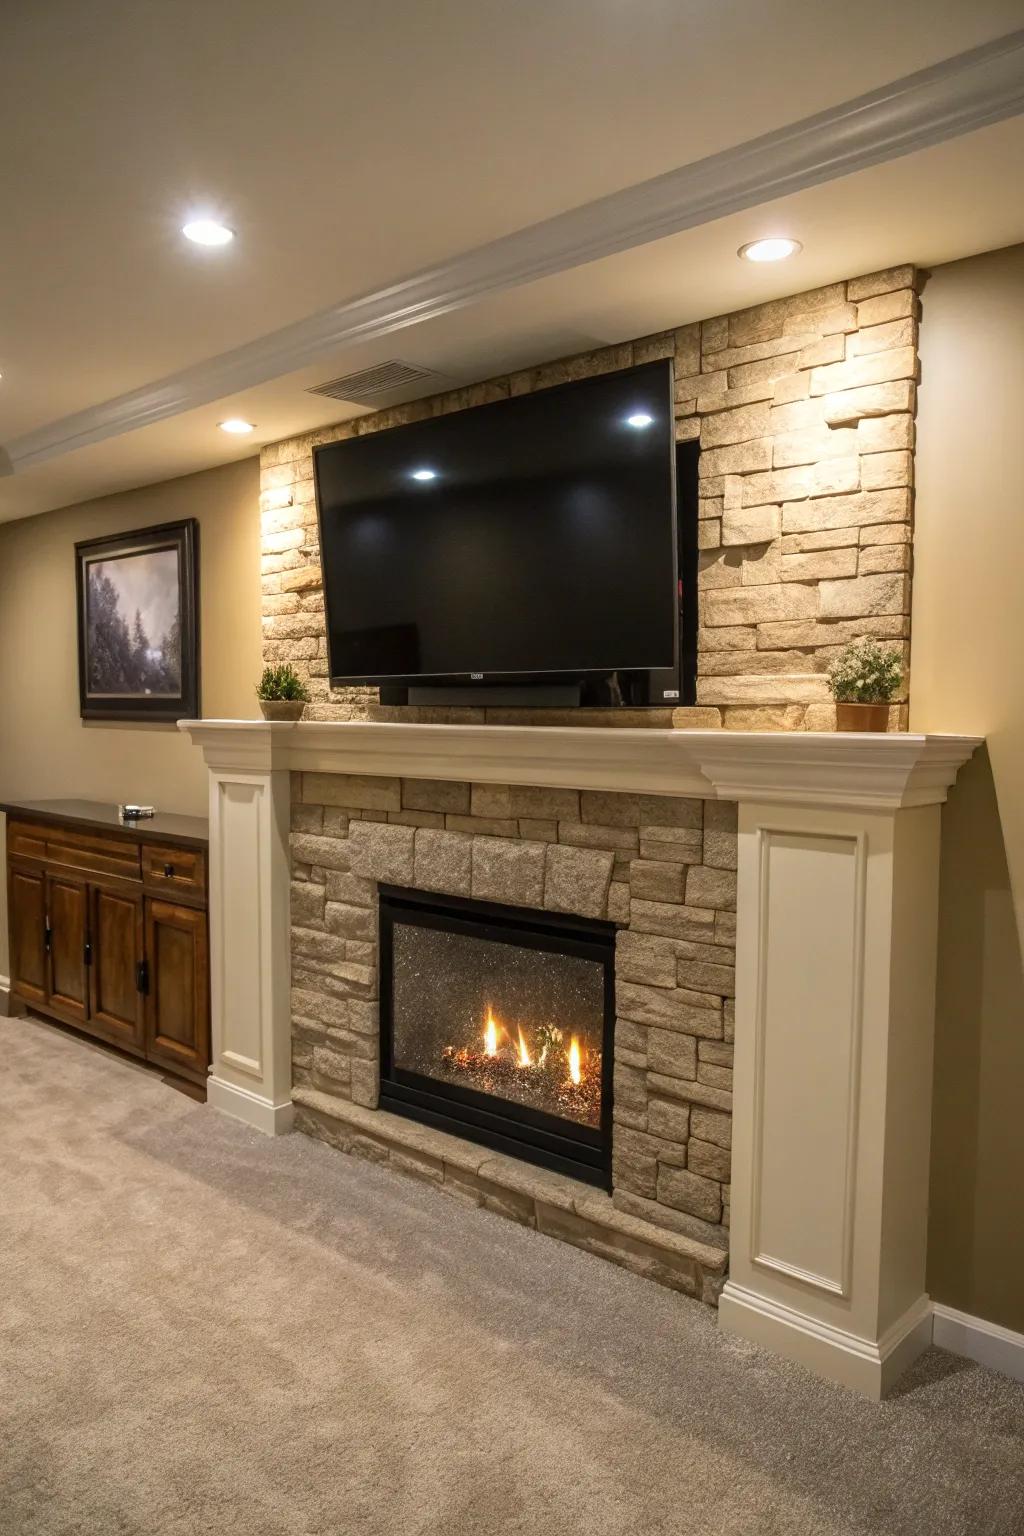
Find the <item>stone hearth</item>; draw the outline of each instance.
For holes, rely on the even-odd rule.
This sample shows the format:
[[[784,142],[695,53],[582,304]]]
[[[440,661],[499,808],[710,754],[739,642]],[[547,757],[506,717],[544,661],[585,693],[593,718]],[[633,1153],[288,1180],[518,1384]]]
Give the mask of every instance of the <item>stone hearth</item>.
[[[722,1245],[707,1243],[630,1215],[599,1189],[527,1163],[490,1152],[466,1140],[382,1110],[372,1110],[301,1084],[293,1090],[296,1128],[348,1154],[387,1165],[398,1173],[426,1180],[441,1193],[478,1206],[601,1257],[642,1276],[709,1303],[717,1303],[725,1277],[729,1253]]]

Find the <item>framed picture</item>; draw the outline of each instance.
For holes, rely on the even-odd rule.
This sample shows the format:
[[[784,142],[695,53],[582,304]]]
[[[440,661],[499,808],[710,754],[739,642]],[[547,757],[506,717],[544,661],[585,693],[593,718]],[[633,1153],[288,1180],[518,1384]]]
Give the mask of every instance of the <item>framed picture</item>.
[[[82,719],[170,721],[199,717],[198,522],[193,519],[76,544],[80,707]]]

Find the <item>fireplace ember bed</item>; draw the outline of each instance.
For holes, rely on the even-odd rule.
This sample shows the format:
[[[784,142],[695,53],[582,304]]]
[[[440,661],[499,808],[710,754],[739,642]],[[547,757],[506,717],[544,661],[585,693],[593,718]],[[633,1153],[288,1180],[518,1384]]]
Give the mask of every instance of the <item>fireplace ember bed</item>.
[[[613,1058],[615,926],[611,923],[380,885],[381,1104],[390,1110],[610,1190]]]

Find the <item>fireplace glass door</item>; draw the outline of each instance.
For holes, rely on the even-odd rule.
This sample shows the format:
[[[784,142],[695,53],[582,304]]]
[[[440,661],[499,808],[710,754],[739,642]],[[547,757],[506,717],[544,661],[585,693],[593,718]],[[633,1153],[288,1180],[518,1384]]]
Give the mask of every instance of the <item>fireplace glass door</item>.
[[[390,1108],[513,1154],[607,1185],[610,1147],[614,926],[526,909],[381,887],[382,1102]]]

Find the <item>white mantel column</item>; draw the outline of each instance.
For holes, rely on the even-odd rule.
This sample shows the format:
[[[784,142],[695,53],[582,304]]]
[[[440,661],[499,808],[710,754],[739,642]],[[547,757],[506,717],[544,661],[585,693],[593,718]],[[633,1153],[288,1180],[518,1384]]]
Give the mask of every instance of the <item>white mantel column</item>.
[[[941,800],[955,767],[934,756],[891,775],[892,747],[880,745],[873,769],[869,758],[840,785],[819,763],[795,764],[771,786],[763,773],[725,770],[719,789],[739,799],[737,996],[730,1275],[720,1302],[720,1325],[877,1400],[931,1340],[931,1305],[925,1289]]]
[[[290,1018],[289,841],[290,806],[289,771],[281,762],[280,727],[253,723],[243,730],[220,733],[197,726],[192,735],[203,749],[210,776],[210,917],[212,1061],[208,1083],[208,1103],[267,1134],[282,1134],[292,1127]]]

